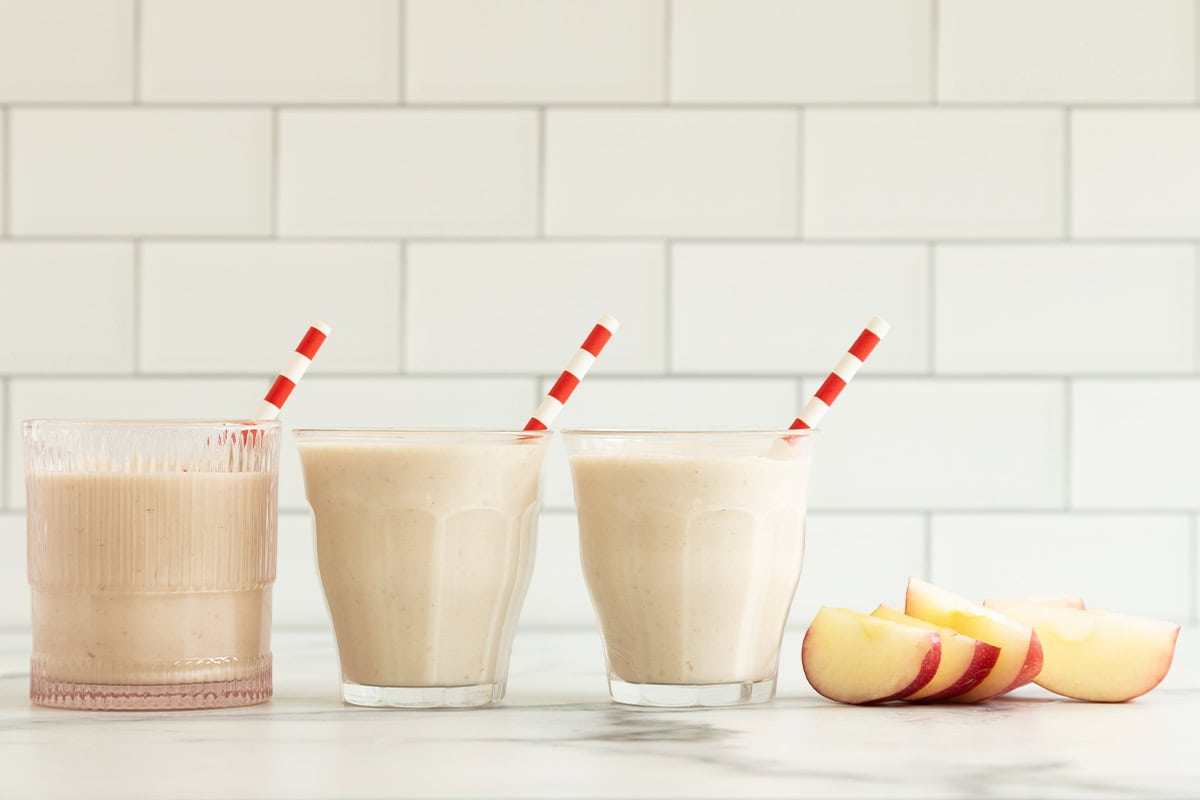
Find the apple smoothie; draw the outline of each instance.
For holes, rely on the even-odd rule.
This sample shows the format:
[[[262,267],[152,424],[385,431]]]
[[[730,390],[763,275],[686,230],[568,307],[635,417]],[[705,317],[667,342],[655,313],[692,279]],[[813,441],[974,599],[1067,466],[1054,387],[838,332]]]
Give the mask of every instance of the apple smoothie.
[[[581,563],[605,644],[612,697],[620,702],[649,705],[725,705],[766,700],[773,696],[781,638],[801,569],[812,437],[810,433],[784,440],[779,433],[612,433],[579,431],[566,433],[579,516]]]
[[[310,430],[297,432],[308,500],[315,515],[318,564],[338,646],[345,702],[358,705],[393,706],[482,705],[504,697],[509,657],[516,624],[533,570],[540,475],[549,434]]]
[[[278,424],[266,422],[245,440],[222,423],[164,423],[74,423],[36,422],[26,424],[29,575],[32,593],[33,653],[31,663],[31,698],[38,704],[95,709],[199,708],[244,705],[265,701],[271,694],[270,616],[275,567]],[[173,452],[188,438],[195,453]],[[63,450],[72,445],[92,456]]]

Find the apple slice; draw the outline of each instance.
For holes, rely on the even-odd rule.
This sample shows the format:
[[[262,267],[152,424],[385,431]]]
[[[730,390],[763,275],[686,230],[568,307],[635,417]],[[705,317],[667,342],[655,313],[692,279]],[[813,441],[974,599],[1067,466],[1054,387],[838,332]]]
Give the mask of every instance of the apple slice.
[[[1111,702],[1121,702],[1143,695],[1159,684],[1170,668],[1180,627],[1172,622],[1094,610],[1054,607],[1018,602],[996,602],[994,607],[1011,618],[1032,626],[1045,649],[1045,667],[1036,679],[1037,684],[1057,694],[1081,700]]]
[[[926,686],[936,674],[941,655],[940,638],[936,632],[901,624],[842,608],[822,607],[809,627],[802,645],[802,664],[810,684],[822,696],[838,702],[854,704],[881,703],[906,697]]]
[[[956,594],[915,578],[910,578],[907,589],[905,612],[911,616],[952,629],[967,636],[1000,648],[1000,654],[990,673],[974,688],[951,699],[958,702],[978,702],[1009,692],[1033,680],[1042,669],[1043,657],[1041,645],[1031,626],[1011,619],[995,610],[972,602]]]
[[[990,644],[970,638],[951,629],[924,621],[882,604],[872,612],[872,616],[937,632],[941,642],[941,656],[937,672],[926,686],[903,698],[907,702],[932,701],[950,698],[970,691],[983,681],[991,671],[998,660],[1000,649]]]
[[[1085,606],[1083,599],[1078,595],[1045,595],[983,600],[983,605],[994,608],[997,604],[1014,603],[1021,603],[1041,605],[1055,607],[1071,608],[1083,610]]]

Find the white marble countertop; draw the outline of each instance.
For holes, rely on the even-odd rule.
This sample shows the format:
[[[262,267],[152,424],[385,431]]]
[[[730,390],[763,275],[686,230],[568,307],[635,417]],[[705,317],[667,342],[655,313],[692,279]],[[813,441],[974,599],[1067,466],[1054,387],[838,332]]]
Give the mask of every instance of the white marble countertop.
[[[593,631],[521,631],[516,642],[508,699],[496,708],[461,711],[366,710],[341,705],[331,638],[324,633],[275,633],[275,699],[264,706],[216,711],[163,713],[89,713],[34,708],[28,704],[28,634],[0,634],[0,798],[128,797],[133,798],[622,797],[1139,797],[1200,797],[1200,653],[1193,645],[1200,631],[1185,630],[1172,672],[1158,690],[1129,704],[1101,705],[1059,700],[1035,687],[981,706],[855,708],[831,704],[812,693],[799,667],[800,631],[788,632],[779,695],[772,705],[706,711],[648,711],[609,704],[603,684],[599,640]]]

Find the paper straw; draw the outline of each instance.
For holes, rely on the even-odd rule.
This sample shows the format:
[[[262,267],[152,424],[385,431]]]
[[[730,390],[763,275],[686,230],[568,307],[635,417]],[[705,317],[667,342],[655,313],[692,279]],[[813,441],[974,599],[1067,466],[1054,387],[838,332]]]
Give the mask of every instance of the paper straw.
[[[598,356],[619,326],[618,320],[608,315],[603,315],[595,325],[579,349],[569,362],[547,395],[539,405],[525,426],[525,431],[546,430],[562,410],[564,404],[590,369]]]
[[[890,325],[879,316],[872,318],[866,327],[831,372],[791,425],[789,429],[807,429],[817,426],[832,404],[861,367],[863,363],[890,329]]]
[[[306,371],[332,329],[323,322],[317,321],[310,326],[286,365],[278,375],[256,411],[253,419],[264,420],[273,420],[277,418],[284,404]]]

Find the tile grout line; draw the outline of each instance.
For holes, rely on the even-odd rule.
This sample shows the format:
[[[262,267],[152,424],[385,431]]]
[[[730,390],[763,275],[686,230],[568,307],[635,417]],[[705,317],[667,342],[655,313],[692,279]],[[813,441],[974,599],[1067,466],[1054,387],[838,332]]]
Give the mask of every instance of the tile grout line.
[[[141,374],[142,364],[141,344],[142,322],[143,252],[143,243],[136,238],[132,243],[133,249],[133,332],[133,345],[132,349],[133,359],[133,372],[135,376]]]
[[[796,238],[803,241],[805,237],[805,198],[806,155],[806,127],[807,115],[804,107],[799,107],[797,111],[797,131],[796,154],[797,158],[796,171],[796,208],[795,212]]]
[[[929,61],[929,96],[931,105],[939,105],[939,82],[940,60],[939,56],[940,42],[940,0],[931,0],[930,13],[930,38]]]
[[[1072,129],[1073,116],[1071,106],[1065,106],[1063,110],[1063,125],[1062,144],[1063,148],[1062,181],[1062,211],[1063,217],[1062,224],[1064,240],[1072,240],[1072,216],[1073,212],[1072,195],[1073,166]]]
[[[1188,540],[1189,554],[1188,562],[1191,587],[1189,595],[1189,622],[1194,625],[1200,622],[1200,584],[1198,580],[1196,567],[1200,562],[1200,543],[1197,538],[1199,534],[1197,520],[1197,515],[1193,512],[1189,517],[1189,536]]]
[[[400,339],[398,373],[404,375],[408,367],[409,358],[407,348],[409,339],[408,332],[409,317],[407,300],[410,295],[408,282],[409,278],[408,260],[409,256],[407,241],[401,240],[397,242],[398,251],[399,283],[400,290],[398,314],[399,318],[398,330]]]
[[[274,241],[279,239],[280,201],[280,107],[272,106],[270,112],[270,137],[271,141],[270,166],[271,171],[270,180],[270,213],[269,238]]]
[[[547,151],[546,142],[547,120],[547,110],[545,106],[540,106],[537,111],[537,161],[538,165],[537,212],[535,239],[543,241],[546,237],[546,199],[547,177]]]
[[[792,111],[800,107],[829,111],[851,111],[902,112],[939,110],[953,111],[1044,112],[1060,111],[1065,107],[1062,101],[988,102],[981,101],[929,102],[907,101],[831,101],[809,100],[802,103],[751,101],[696,102],[674,101],[669,108],[682,111]],[[436,102],[431,101],[405,102],[407,108],[429,111],[462,112],[501,112],[532,109],[539,106],[539,102],[527,101],[489,102],[475,101]],[[1070,103],[1072,110],[1139,112],[1195,112],[1196,103],[1188,101],[1120,102],[1080,102]],[[289,109],[312,111],[391,112],[396,110],[397,103],[389,100],[354,101],[298,101],[285,103]],[[234,110],[259,109],[272,104],[268,101],[222,100],[175,100],[144,103],[147,107],[162,110]],[[108,110],[126,108],[131,104],[124,100],[16,100],[7,104],[19,109]],[[662,107],[662,103],[643,100],[616,101],[559,101],[552,104],[555,109],[575,111],[643,111]]]
[[[664,376],[669,376],[673,371],[674,366],[673,301],[674,271],[674,243],[668,240],[663,242],[664,276]]]
[[[398,80],[397,93],[398,97],[397,104],[401,106],[406,105],[409,93],[407,85],[408,67],[407,15],[408,11],[406,0],[397,0],[398,4],[397,13],[398,17],[399,37],[397,41],[398,48],[397,59]]]
[[[927,375],[931,379],[936,377],[937,352],[936,341],[937,326],[936,322],[937,296],[937,257],[936,244],[931,242],[927,246],[927,302],[928,306],[926,323],[928,330],[927,356],[929,360]]]
[[[770,235],[754,236],[711,236],[670,234],[673,242],[690,245],[737,245],[751,248],[784,245],[860,248],[887,246],[923,247],[931,243],[930,236],[888,237],[806,237]],[[1108,236],[1065,238],[1039,235],[1020,237],[960,237],[939,239],[933,243],[939,246],[984,246],[1002,248],[1009,247],[1090,245],[1112,247],[1198,246],[1200,238],[1181,236]],[[592,233],[584,235],[550,235],[543,237],[527,234],[495,235],[406,235],[405,241],[431,245],[443,245],[512,243],[525,244],[552,242],[576,244],[659,244],[665,239],[663,234]],[[401,234],[373,233],[360,235],[340,234],[287,234],[273,237],[269,234],[205,233],[184,234],[142,234],[137,237],[146,242],[262,243],[279,241],[300,244],[329,243],[394,243]],[[130,234],[37,234],[11,235],[14,240],[32,243],[85,242],[129,242]]]
[[[662,106],[668,106],[672,104],[673,93],[672,48],[674,36],[673,28],[674,24],[674,15],[673,0],[663,0],[663,49],[662,72]]]
[[[1067,377],[1064,382],[1063,457],[1063,501],[1064,511],[1072,511],[1073,499],[1073,401],[1074,386],[1073,378]]]
[[[141,73],[143,29],[143,13],[142,0],[133,0],[133,22],[132,73],[133,105],[142,105],[142,84]]]

